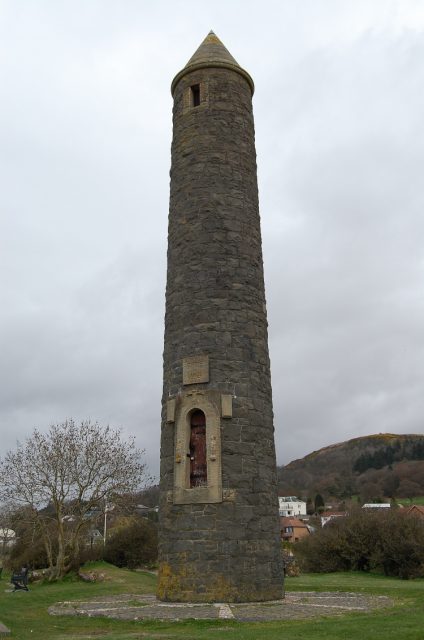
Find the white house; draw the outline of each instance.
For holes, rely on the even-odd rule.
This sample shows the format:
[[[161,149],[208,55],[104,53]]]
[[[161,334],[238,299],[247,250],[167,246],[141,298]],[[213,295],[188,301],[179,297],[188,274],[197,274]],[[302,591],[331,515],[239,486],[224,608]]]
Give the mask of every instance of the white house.
[[[364,509],[389,509],[391,508],[391,504],[389,503],[366,503],[361,507]]]
[[[280,517],[290,517],[302,515],[306,516],[306,502],[303,501],[294,496],[279,496],[279,513]]]

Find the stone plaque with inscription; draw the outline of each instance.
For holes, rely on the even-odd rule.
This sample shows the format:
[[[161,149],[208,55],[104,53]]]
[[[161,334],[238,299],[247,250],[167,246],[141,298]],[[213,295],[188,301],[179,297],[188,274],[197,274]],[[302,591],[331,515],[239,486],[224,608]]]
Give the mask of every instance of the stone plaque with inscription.
[[[183,359],[183,385],[195,384],[209,382],[209,355],[201,355],[199,356],[194,356]]]

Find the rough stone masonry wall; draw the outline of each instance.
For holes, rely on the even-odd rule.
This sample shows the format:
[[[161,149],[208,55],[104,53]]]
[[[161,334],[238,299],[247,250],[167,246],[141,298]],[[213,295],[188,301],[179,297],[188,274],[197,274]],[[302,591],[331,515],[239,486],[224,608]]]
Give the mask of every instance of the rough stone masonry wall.
[[[181,79],[175,90],[168,248],[161,455],[160,553],[159,597],[166,600],[210,601],[246,601],[281,598],[282,587],[272,403],[257,186],[253,120],[250,87],[242,75],[228,69],[208,68],[190,72]],[[166,400],[188,390],[182,386],[182,361],[184,357],[209,354],[210,382],[195,386],[233,395],[233,418],[221,421],[223,503],[174,505],[172,501],[174,465],[174,425],[166,423]],[[201,84],[201,104],[191,109],[188,104],[189,86]]]

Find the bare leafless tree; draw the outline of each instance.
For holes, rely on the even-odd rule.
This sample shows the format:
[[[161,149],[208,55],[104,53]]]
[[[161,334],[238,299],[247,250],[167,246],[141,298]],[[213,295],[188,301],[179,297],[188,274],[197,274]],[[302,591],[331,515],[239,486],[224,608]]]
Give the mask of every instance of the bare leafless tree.
[[[71,419],[52,426],[44,433],[37,429],[22,443],[18,443],[16,450],[8,452],[0,464],[0,499],[21,507],[25,506],[44,542],[49,565],[51,579],[58,579],[64,576],[69,570],[78,566],[80,553],[79,547],[82,533],[90,528],[94,519],[110,500],[116,501],[139,489],[146,480],[146,466],[142,461],[143,451],[135,447],[133,437],[124,442],[121,431],[86,421],[78,425]]]

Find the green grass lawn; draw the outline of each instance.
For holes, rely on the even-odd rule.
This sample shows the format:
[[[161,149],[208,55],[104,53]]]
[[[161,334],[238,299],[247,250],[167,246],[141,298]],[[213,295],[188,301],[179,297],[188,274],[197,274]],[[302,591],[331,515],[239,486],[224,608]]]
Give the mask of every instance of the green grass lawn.
[[[98,562],[95,567],[107,573],[107,581],[92,584],[70,579],[62,583],[30,586],[30,592],[5,592],[9,587],[6,575],[0,580],[0,620],[12,630],[13,638],[24,640],[106,639],[111,640],[169,640],[181,638],[188,640],[281,640],[285,638],[308,640],[422,640],[424,636],[424,580],[404,581],[373,575],[355,573],[309,574],[287,579],[286,585],[287,591],[349,591],[386,595],[395,599],[396,604],[393,608],[364,613],[354,613],[331,617],[321,617],[305,621],[290,621],[263,623],[242,623],[233,621],[129,622],[90,618],[52,617],[47,614],[47,607],[56,602],[66,600],[87,600],[105,594],[134,593],[151,593],[155,591],[156,578],[148,573],[123,570]]]
[[[418,496],[420,497],[415,497],[411,499],[405,498],[397,498],[396,501],[399,504],[401,504],[407,507],[411,506],[411,504],[420,505],[424,505],[424,496]]]

